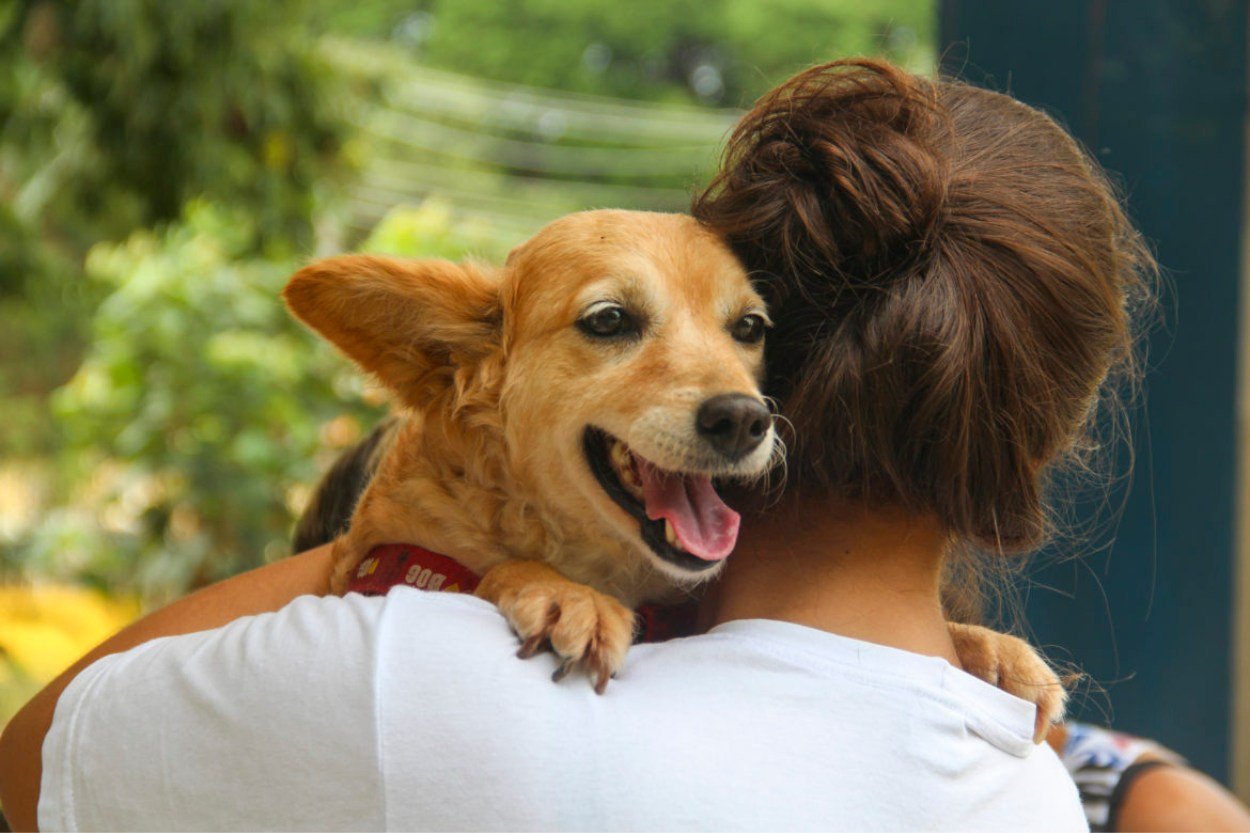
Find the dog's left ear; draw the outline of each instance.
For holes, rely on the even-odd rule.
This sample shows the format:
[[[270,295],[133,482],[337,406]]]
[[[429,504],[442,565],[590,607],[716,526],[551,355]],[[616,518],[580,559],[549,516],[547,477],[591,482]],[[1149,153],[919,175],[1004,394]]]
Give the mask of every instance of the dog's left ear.
[[[479,266],[439,260],[412,260],[353,254],[317,261],[293,275],[282,294],[288,306],[299,319],[336,345],[365,370],[373,374],[410,404],[417,404],[429,394],[431,384],[447,384],[454,369],[481,359],[499,346],[501,317],[498,277]]]

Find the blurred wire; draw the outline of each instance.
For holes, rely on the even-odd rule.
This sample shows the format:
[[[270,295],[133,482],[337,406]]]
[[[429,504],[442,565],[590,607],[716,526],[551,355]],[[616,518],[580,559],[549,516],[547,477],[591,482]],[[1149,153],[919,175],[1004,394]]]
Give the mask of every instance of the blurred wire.
[[[360,183],[353,194],[349,227],[364,232],[393,207],[434,197],[451,205],[459,218],[479,220],[512,243],[561,214],[601,206],[679,212],[688,206],[690,186],[705,177],[738,113],[731,111],[685,106],[645,104],[603,97],[557,92],[461,76],[420,66],[402,50],[330,38],[323,46],[325,56],[342,72],[362,82],[355,99],[345,103],[368,149]]]

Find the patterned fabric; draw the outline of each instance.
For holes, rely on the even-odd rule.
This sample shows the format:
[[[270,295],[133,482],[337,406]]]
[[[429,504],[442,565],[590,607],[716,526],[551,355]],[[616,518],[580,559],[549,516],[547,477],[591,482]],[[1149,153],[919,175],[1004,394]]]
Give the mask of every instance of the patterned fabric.
[[[1153,741],[1087,724],[1073,722],[1066,724],[1067,738],[1061,756],[1063,763],[1076,782],[1091,832],[1112,831],[1119,804],[1132,775],[1143,771],[1147,766],[1162,763],[1181,764],[1183,759]],[[1144,754],[1151,758],[1145,762],[1138,761]]]

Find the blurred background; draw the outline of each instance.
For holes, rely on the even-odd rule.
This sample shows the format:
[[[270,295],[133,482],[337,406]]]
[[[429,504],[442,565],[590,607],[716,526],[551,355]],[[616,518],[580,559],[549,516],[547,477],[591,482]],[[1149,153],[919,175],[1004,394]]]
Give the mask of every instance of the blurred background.
[[[1116,174],[1169,274],[1165,322],[1155,333],[1146,400],[1135,412],[1137,465],[1110,499],[1078,511],[1106,519],[1073,550],[1051,552],[1023,582],[1033,638],[1091,674],[1076,703],[1083,717],[1161,739],[1216,776],[1250,793],[1250,666],[1233,637],[1247,632],[1237,494],[1240,466],[1238,390],[1245,138],[1247,0],[1057,0],[985,4],[946,0],[503,0],[6,0],[0,3],[0,722],[69,662],[138,614],[199,586],[287,554],[290,529],[320,471],[371,427],[386,405],[347,364],[290,320],[277,298],[286,277],[308,258],[352,249],[425,256],[498,258],[552,217],[590,206],[682,210],[713,169],[726,132],[755,97],[809,63],[854,55],[882,55],[926,75],[942,69],[1016,95],[1055,114]]]

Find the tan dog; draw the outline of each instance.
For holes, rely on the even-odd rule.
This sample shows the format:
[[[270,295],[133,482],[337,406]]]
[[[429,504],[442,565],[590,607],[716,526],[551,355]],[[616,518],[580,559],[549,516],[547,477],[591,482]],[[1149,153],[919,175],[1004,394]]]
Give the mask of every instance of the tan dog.
[[[739,518],[716,494],[711,479],[761,477],[779,453],[775,432],[759,388],[767,313],[741,266],[722,242],[686,216],[598,210],[558,219],[511,253],[504,268],[350,255],[314,263],[293,276],[283,295],[293,312],[396,394],[402,417],[345,534],[334,542],[331,590],[342,594],[353,569],[377,544],[412,543],[451,557],[484,578],[476,594],[498,605],[524,642],[522,656],[547,643],[564,660],[558,677],[580,663],[590,671],[600,692],[622,663],[633,636],[633,608],[645,602],[676,602],[687,589],[716,575],[736,542]],[[1064,694],[1052,672],[1024,642],[984,629],[952,626],[969,671],[1039,703],[1039,727],[1061,715]]]

